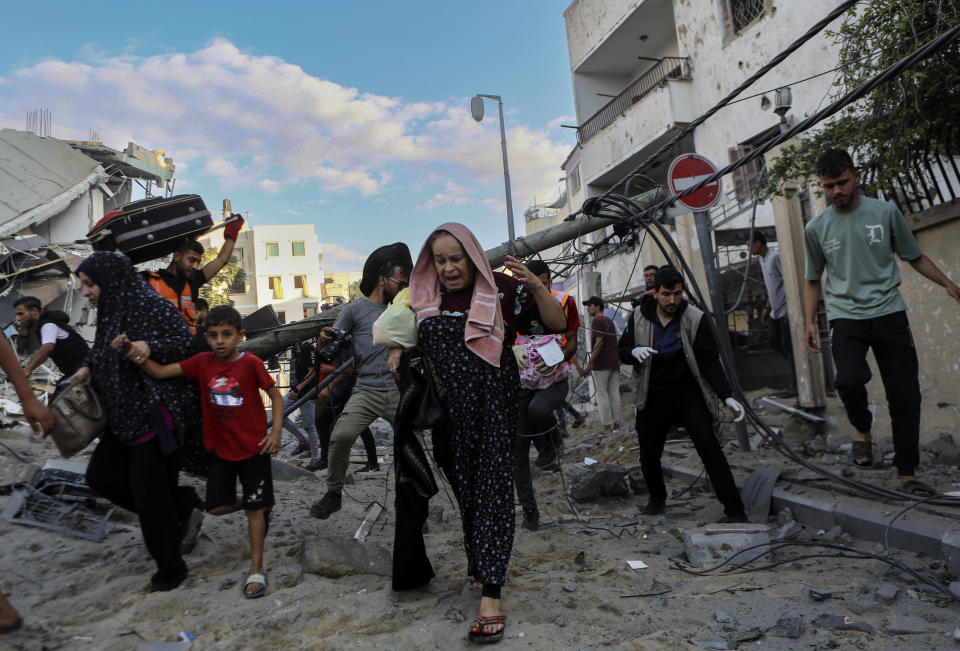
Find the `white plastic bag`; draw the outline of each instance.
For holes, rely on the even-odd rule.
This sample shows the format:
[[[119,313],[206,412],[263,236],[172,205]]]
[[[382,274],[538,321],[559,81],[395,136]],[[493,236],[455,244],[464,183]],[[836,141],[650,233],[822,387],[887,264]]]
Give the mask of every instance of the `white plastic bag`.
[[[417,330],[415,314],[410,304],[409,289],[405,287],[387,307],[383,314],[373,323],[373,344],[393,348],[411,348],[417,344]]]

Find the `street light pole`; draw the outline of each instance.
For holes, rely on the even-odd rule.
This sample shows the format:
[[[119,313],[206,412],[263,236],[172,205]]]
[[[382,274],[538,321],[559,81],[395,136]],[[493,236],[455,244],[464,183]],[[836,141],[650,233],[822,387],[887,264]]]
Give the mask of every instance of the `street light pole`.
[[[504,179],[507,216],[507,221],[509,241],[515,240],[514,224],[512,200],[505,131],[502,100],[500,96],[494,95],[478,94],[471,100],[471,112],[474,119],[479,122],[484,117],[483,98],[496,100],[498,104],[499,121],[500,129]]]

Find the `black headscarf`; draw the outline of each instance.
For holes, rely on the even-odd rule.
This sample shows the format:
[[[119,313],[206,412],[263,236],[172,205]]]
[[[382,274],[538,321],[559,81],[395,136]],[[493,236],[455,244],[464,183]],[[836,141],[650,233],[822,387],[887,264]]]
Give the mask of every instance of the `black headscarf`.
[[[155,381],[121,353],[115,351],[109,346],[117,335],[124,333],[133,341],[143,340],[150,346],[152,359],[161,364],[179,362],[189,354],[190,333],[178,310],[168,301],[152,290],[134,268],[130,260],[121,253],[100,251],[92,254],[77,268],[99,286],[100,292],[97,302],[97,329],[94,343],[87,358],[93,385],[100,397],[108,418],[108,431],[121,443],[132,444],[147,434],[151,428],[165,429],[159,406],[162,401],[173,417],[177,442],[182,445],[185,434],[199,432],[196,389],[183,379]]]

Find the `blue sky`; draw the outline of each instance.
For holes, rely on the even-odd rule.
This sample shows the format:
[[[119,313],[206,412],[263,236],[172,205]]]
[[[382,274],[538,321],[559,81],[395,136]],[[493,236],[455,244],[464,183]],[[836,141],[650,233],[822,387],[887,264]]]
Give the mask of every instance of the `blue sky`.
[[[5,36],[0,42],[0,126],[23,129],[26,109],[51,108],[55,137],[84,139],[93,128],[108,145],[122,149],[128,140],[165,151],[177,162],[177,192],[199,192],[213,209],[227,196],[237,211],[250,211],[252,223],[315,223],[325,250],[326,271],[358,270],[367,252],[386,242],[406,240],[415,255],[430,228],[448,220],[461,221],[473,229],[486,247],[507,239],[496,103],[487,102],[487,118],[478,125],[469,116],[469,98],[477,92],[503,95],[517,231],[522,234],[525,207],[556,198],[561,163],[574,143],[573,131],[558,126],[574,122],[563,12],[568,2],[498,1],[482,3],[445,2],[357,3],[170,2],[133,7],[127,3],[54,3],[40,12],[25,2],[4,7]]]

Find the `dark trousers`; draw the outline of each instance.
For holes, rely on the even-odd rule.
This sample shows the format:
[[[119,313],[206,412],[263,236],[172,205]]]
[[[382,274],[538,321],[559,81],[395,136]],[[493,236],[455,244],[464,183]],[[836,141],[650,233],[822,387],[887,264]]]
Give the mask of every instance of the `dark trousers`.
[[[872,425],[872,415],[868,408],[867,384],[872,376],[866,358],[868,349],[872,349],[885,391],[891,420],[895,456],[894,463],[900,475],[913,475],[919,462],[919,436],[921,395],[918,376],[918,359],[906,313],[902,311],[871,319],[856,320],[839,318],[831,321],[831,344],[837,373],[834,385],[845,407],[849,421],[860,432],[869,433]]]
[[[521,389],[519,396],[519,411],[518,434],[514,442],[513,450],[514,478],[518,499],[525,513],[538,513],[530,472],[529,450],[532,441],[545,459],[553,459],[558,453],[562,444],[554,412],[563,403],[568,391],[568,381],[564,380],[544,389],[537,390]]]
[[[318,403],[315,414],[315,422],[320,444],[320,461],[327,461],[331,434],[337,418],[345,406],[345,402],[336,406],[331,406],[329,402],[324,404]],[[375,438],[368,426],[360,434],[367,456],[369,466],[378,466],[378,461]]]
[[[555,415],[561,431],[566,430],[565,411],[569,412],[576,419],[582,418],[582,413],[577,410],[566,399],[561,403],[561,407],[555,410]]]
[[[769,343],[772,348],[787,360],[791,373],[790,386],[796,386],[796,376],[788,316],[785,316],[777,319],[771,318],[768,321],[768,329]]]
[[[731,471],[720,444],[713,431],[713,421],[700,389],[694,385],[680,391],[667,394],[649,393],[645,409],[636,411],[636,427],[640,449],[641,469],[652,500],[665,500],[667,496],[661,465],[661,458],[668,431],[672,425],[685,427],[704,466],[719,501],[723,504],[725,513],[730,516],[738,516],[744,514],[744,508]]]
[[[125,446],[108,434],[103,434],[87,466],[86,483],[95,491],[115,504],[137,515],[145,544],[158,569],[157,578],[162,580],[179,576],[187,569],[180,553],[181,529],[199,499],[192,487],[178,487],[179,462],[176,454],[163,455],[157,438],[135,446]]]

